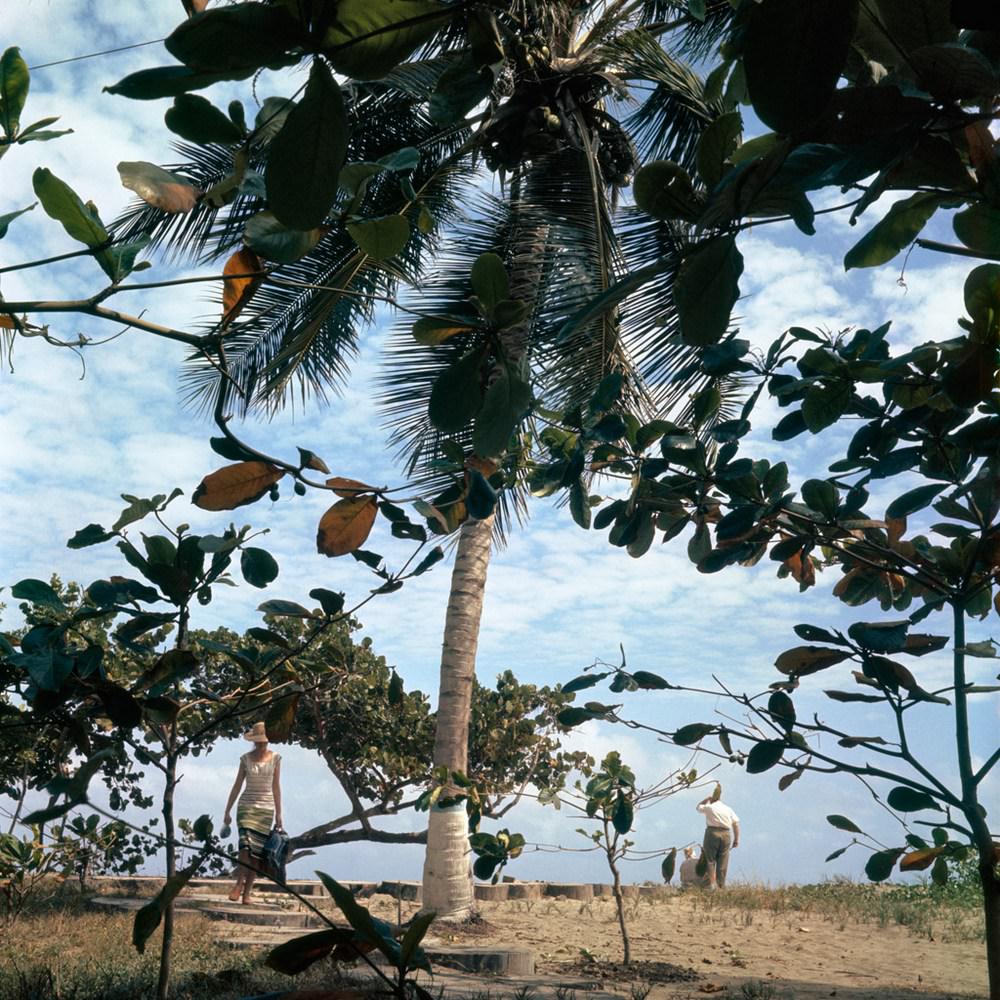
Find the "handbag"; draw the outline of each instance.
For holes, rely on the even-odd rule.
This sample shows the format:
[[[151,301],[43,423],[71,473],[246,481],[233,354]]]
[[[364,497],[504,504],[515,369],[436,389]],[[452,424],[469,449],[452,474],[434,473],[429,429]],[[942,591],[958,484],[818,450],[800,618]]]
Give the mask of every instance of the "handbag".
[[[289,838],[285,831],[276,827],[271,830],[264,846],[264,863],[268,876],[281,883],[285,882],[286,859],[289,845]]]

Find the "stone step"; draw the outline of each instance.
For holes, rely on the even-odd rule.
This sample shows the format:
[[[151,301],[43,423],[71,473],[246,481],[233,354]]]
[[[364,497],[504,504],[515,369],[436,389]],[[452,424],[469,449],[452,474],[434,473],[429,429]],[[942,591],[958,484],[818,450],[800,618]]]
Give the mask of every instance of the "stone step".
[[[301,929],[325,926],[318,916],[304,910],[290,910],[275,904],[244,905],[227,901],[206,903],[204,897],[190,896],[180,896],[175,901],[175,910],[182,912],[197,912],[211,919],[251,925]],[[145,905],[149,899],[100,896],[92,899],[89,904],[102,910],[133,912]]]
[[[479,945],[460,946],[440,944],[431,939],[424,942],[424,949],[432,964],[474,973],[489,973],[495,975],[532,975],[535,971],[535,954],[528,949],[511,946],[486,947]],[[272,948],[300,935],[301,931],[283,928],[262,928],[221,938],[222,943],[238,949],[261,948]],[[386,964],[386,959],[379,951],[373,951],[367,955],[378,965]]]
[[[422,902],[422,883],[414,881],[384,881],[377,884],[373,890],[373,894],[386,894],[404,901]]]
[[[594,897],[594,889],[592,884],[588,883],[577,884],[571,883],[545,883],[545,895],[549,897],[563,898],[585,902],[591,902]]]

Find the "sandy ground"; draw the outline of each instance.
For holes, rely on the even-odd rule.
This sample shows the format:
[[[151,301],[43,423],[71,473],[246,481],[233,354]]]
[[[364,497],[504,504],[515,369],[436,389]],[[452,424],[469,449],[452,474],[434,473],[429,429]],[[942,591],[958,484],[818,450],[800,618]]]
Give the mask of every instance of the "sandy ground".
[[[438,939],[523,946],[536,951],[539,980],[550,974],[578,979],[578,995],[588,989],[641,999],[644,983],[654,982],[648,1000],[686,1000],[725,993],[748,1000],[810,1000],[827,996],[845,1000],[894,1000],[911,997],[938,1000],[949,997],[986,996],[987,988],[983,942],[954,940],[945,914],[920,936],[897,924],[860,923],[793,911],[738,910],[707,905],[698,891],[629,902],[628,911],[634,970],[621,970],[622,947],[613,900],[600,898],[586,905],[563,898],[479,904],[481,914],[491,927],[483,936],[437,934]],[[397,904],[381,894],[368,901],[373,912],[393,921]],[[762,982],[773,985],[746,995],[742,984]],[[678,975],[697,976],[689,981],[670,981],[676,966]],[[403,919],[416,908],[403,903]]]

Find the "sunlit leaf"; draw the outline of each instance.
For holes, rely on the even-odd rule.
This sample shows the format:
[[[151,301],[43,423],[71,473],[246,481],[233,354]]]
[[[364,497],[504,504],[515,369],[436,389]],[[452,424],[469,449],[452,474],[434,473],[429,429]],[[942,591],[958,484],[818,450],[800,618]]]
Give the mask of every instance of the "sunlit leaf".
[[[13,138],[19,131],[20,116],[26,100],[30,85],[30,77],[28,67],[18,47],[9,47],[0,58],[0,126],[8,138]]]
[[[359,248],[375,260],[385,260],[394,256],[403,250],[410,238],[410,225],[403,215],[391,215],[348,224],[346,229]]]
[[[336,71],[361,80],[379,79],[412,53],[421,43],[446,26],[450,11],[434,0],[340,0],[336,9],[336,16],[323,39],[324,49]]]
[[[123,161],[118,164],[118,170],[123,186],[133,191],[146,202],[156,208],[169,213],[187,213],[193,209],[201,192],[191,184],[174,174],[154,164],[143,161]]]
[[[16,218],[33,209],[37,202],[22,209],[0,215],[0,239],[6,236],[10,223]]]
[[[317,551],[330,557],[343,555],[361,547],[370,533],[378,512],[377,502],[373,496],[357,496],[340,500],[325,513],[320,521],[317,534]]]
[[[192,503],[205,510],[228,510],[257,501],[269,491],[285,474],[283,470],[260,461],[247,461],[224,467],[206,476],[192,495]]]
[[[101,220],[93,203],[84,204],[75,191],[45,168],[36,168],[32,178],[34,190],[47,214],[61,223],[69,236],[92,248],[100,246],[109,241],[110,235]]]
[[[224,278],[223,285],[223,325],[234,321],[252,297],[264,278],[264,274],[254,274],[263,270],[264,266],[259,257],[249,248],[243,248],[228,258],[223,269]]]

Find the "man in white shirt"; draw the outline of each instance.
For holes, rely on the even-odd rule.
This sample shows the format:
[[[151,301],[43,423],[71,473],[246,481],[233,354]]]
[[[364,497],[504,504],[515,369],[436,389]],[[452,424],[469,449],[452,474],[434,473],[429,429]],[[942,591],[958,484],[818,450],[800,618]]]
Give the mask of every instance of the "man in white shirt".
[[[725,886],[730,850],[738,846],[740,835],[739,818],[732,809],[719,800],[713,801],[713,796],[709,796],[697,805],[697,810],[705,816],[706,828],[703,846],[703,855],[707,862],[708,889],[721,888]]]

